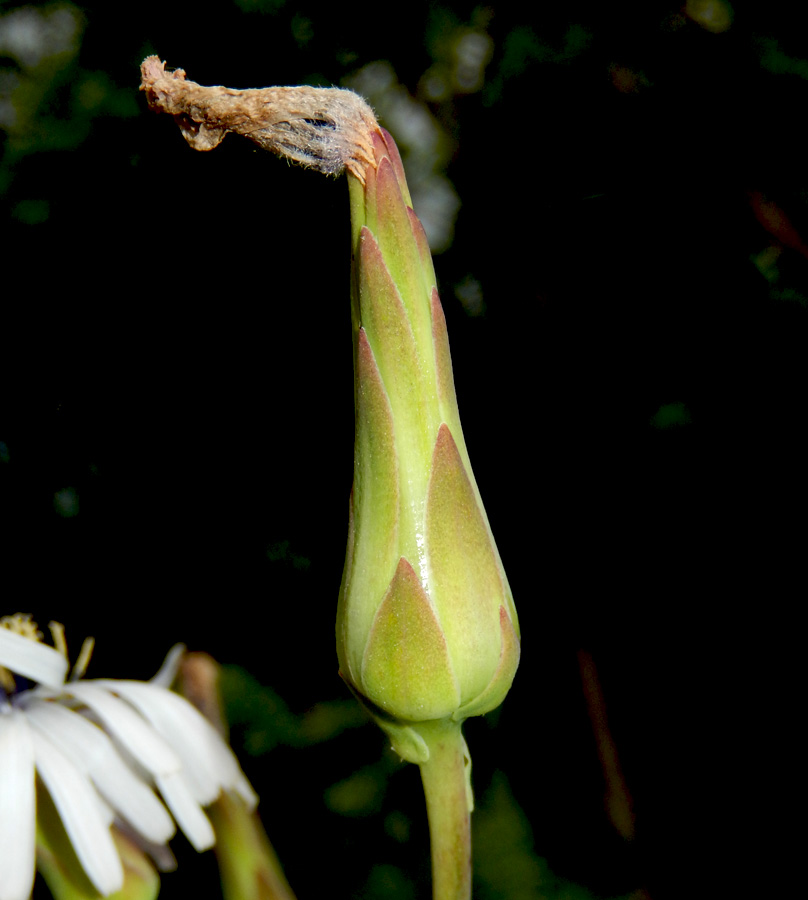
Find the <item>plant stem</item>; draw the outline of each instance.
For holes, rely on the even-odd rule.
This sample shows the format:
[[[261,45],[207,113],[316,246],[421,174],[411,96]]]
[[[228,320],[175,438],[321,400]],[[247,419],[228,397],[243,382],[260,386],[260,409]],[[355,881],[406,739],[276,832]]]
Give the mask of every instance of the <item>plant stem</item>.
[[[466,744],[461,732],[461,724],[450,720],[419,723],[418,731],[424,738],[430,750],[429,759],[420,765],[422,779],[426,800],[430,833],[433,881],[433,900],[471,900],[471,856],[469,767],[470,761]]]
[[[247,809],[240,799],[224,793],[208,811],[216,832],[217,840],[215,849],[219,863],[224,900],[295,900],[295,896],[286,880],[279,861],[255,812]]]

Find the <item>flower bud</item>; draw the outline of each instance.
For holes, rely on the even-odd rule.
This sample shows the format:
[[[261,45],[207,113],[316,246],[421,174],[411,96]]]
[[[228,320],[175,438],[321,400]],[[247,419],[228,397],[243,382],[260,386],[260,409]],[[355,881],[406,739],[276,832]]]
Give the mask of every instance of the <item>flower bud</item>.
[[[400,755],[419,763],[427,752],[416,723],[448,718],[457,721],[492,710],[501,703],[512,682],[518,664],[520,644],[515,606],[471,469],[459,419],[446,328],[425,233],[413,211],[399,154],[391,137],[377,126],[372,132],[373,161],[358,175],[349,170],[353,245],[352,316],[354,329],[356,434],[348,545],[337,618],[337,644],[341,674],[389,734]]]

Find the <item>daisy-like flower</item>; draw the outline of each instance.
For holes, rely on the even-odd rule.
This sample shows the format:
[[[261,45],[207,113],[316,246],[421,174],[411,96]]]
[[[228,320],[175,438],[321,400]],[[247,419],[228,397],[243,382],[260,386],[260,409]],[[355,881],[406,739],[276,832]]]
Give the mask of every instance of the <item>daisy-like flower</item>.
[[[123,888],[123,868],[110,831],[113,821],[135,833],[147,845],[164,845],[175,834],[175,821],[198,852],[215,844],[214,830],[203,810],[225,790],[239,794],[251,809],[258,801],[235,757],[213,726],[189,702],[169,689],[184,648],[174,648],[157,676],[149,682],[122,680],[79,680],[92,648],[86,642],[70,680],[63,630],[57,623],[50,623],[56,648],[46,645],[31,618],[17,614],[0,619],[0,746],[0,900],[28,900],[35,874],[36,792],[43,789],[48,791],[83,869],[99,893],[105,896]]]

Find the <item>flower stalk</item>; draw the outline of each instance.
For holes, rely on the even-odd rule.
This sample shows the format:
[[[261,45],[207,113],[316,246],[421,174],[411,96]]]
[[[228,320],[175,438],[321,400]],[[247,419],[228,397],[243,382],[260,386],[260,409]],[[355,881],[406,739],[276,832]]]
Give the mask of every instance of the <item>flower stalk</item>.
[[[466,743],[461,732],[461,724],[450,719],[421,725],[420,730],[429,749],[429,757],[419,766],[425,795],[430,834],[433,881],[433,894],[435,898],[467,898],[471,896],[472,873],[471,868],[471,840],[470,815],[472,808],[469,773],[470,759]]]
[[[216,835],[215,851],[219,865],[224,900],[295,900],[295,896],[286,879],[274,850],[255,810],[248,807],[241,798],[223,793],[208,810]],[[220,666],[205,653],[191,653],[183,660],[179,675],[179,690],[216,728],[224,740],[228,739],[226,722],[219,692]]]
[[[217,145],[229,130],[243,134],[266,149],[328,174],[347,170],[352,228],[351,314],[353,329],[355,404],[354,483],[350,500],[348,544],[337,613],[337,649],[341,676],[384,731],[401,757],[420,765],[430,825],[435,900],[467,900],[471,896],[470,759],[460,728],[467,717],[486,713],[501,704],[511,684],[519,661],[520,637],[513,599],[472,471],[458,413],[446,327],[426,236],[413,210],[399,150],[365,103],[353,93],[337,89],[271,88],[240,91],[188,83],[182,70],[167,73],[161,60],[151,56],[142,65],[142,85],[152,109],[172,115],[191,146],[205,151]]]

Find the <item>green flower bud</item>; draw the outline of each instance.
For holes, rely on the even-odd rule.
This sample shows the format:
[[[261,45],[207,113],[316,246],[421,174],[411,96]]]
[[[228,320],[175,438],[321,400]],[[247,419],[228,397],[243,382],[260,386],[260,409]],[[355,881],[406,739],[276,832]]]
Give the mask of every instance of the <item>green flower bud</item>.
[[[337,644],[341,675],[390,735],[399,754],[417,763],[428,754],[416,723],[449,718],[457,721],[492,710],[501,703],[512,682],[518,664],[520,645],[517,618],[511,593],[471,469],[458,414],[446,328],[426,237],[413,211],[399,154],[391,137],[377,126],[371,133],[373,161],[362,172],[349,171],[353,244],[352,315],[354,329],[356,426],[354,482],[351,498],[348,548],[338,609]]]

